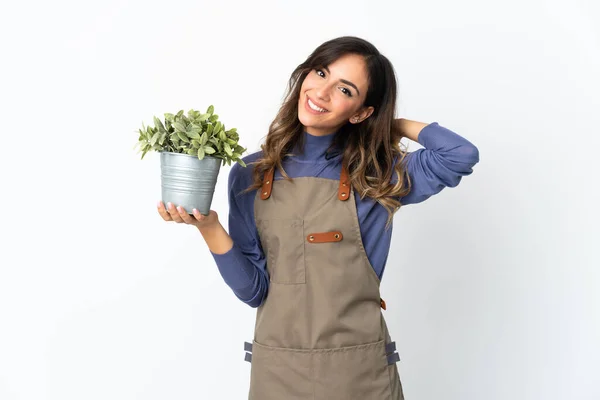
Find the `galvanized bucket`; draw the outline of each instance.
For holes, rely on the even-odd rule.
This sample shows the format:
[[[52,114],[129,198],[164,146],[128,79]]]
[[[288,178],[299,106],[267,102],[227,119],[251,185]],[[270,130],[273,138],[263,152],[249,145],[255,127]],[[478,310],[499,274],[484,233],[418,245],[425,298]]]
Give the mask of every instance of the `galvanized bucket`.
[[[222,161],[222,159],[209,156],[205,156],[201,161],[197,157],[186,154],[167,152],[160,152],[161,170],[161,178],[162,200],[165,205],[170,202],[177,206],[181,206],[191,215],[194,208],[204,215],[208,215],[212,201],[218,175]]]

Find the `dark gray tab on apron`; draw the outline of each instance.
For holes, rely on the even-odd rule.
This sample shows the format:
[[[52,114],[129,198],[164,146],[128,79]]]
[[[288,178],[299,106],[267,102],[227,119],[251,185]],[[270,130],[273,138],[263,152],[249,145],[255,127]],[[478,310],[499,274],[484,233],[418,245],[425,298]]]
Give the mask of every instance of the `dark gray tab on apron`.
[[[394,363],[399,361],[400,359],[400,358],[398,353],[395,353],[388,355],[387,358],[388,365],[390,365]]]
[[[395,342],[391,342],[387,344],[385,348],[386,354],[392,353],[392,352],[396,351],[396,346]]]
[[[245,361],[250,362],[251,364],[252,358],[252,354],[250,353],[246,353],[245,356]]]
[[[252,344],[248,342],[244,342],[244,350],[248,352],[252,352]]]

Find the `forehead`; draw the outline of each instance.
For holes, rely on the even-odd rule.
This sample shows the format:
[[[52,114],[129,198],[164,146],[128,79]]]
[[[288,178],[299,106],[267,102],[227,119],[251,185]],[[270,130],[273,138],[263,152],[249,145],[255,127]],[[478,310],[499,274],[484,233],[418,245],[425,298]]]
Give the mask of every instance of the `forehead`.
[[[357,85],[362,94],[367,91],[368,80],[368,74],[365,61],[362,56],[355,54],[346,54],[328,65],[332,77],[339,79],[346,79]]]

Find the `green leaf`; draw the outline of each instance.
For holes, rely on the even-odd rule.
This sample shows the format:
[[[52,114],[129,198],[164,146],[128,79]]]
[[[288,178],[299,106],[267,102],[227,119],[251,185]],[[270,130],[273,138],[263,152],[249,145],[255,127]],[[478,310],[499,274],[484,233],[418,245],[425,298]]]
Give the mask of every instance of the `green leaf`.
[[[222,126],[223,127],[221,122],[219,121],[215,124],[214,129],[215,131],[220,132],[218,131],[222,130]]]
[[[169,122],[173,122],[175,116],[173,114],[169,113],[164,113],[165,120]]]
[[[184,110],[180,110],[176,115],[176,118],[181,118],[183,116],[184,112]]]
[[[202,126],[198,124],[193,123],[188,126],[188,131],[190,132],[194,132],[201,133],[202,131]]]
[[[201,114],[198,118],[199,121],[202,122],[207,121],[210,116],[210,114],[206,113],[205,114]]]
[[[150,145],[153,146],[155,145],[159,138],[161,134],[158,132],[156,132],[152,137],[150,141]]]
[[[177,132],[177,136],[184,142],[186,143],[190,143],[190,141],[188,137],[187,137],[185,133],[181,132]]]
[[[209,119],[209,121],[213,122],[213,123],[217,121],[218,120],[218,116],[217,114],[213,114]]]
[[[165,129],[165,128],[161,120],[155,116],[154,117],[154,123],[156,127],[160,131],[164,131]]]
[[[211,124],[209,124],[206,131],[208,135],[212,135],[214,131],[214,126]]]
[[[224,131],[220,130],[222,131],[219,131],[218,135],[219,139],[220,139],[224,142],[225,142],[227,138],[224,132]]]
[[[186,130],[186,125],[181,122],[178,121],[173,124],[176,130],[176,131],[185,132]]]
[[[201,138],[200,134],[196,131],[188,131],[187,134],[190,138],[195,139],[199,139]]]
[[[205,154],[204,148],[202,147],[201,146],[198,150],[197,154],[199,159],[202,160],[204,158]]]
[[[232,156],[232,150],[230,146],[227,142],[224,142],[224,149],[227,154],[227,155]]]
[[[198,149],[201,145],[201,144],[197,139],[196,141],[195,139],[191,141],[192,145],[195,149]]]
[[[210,115],[212,115],[214,112],[214,106],[212,105],[211,104],[208,108],[206,113]]]
[[[162,147],[164,144],[164,142],[167,136],[167,132],[166,131],[162,133],[158,141],[158,142]]]
[[[213,154],[217,151],[211,147],[207,146],[205,146],[204,149],[205,153],[208,154]]]
[[[240,159],[239,159],[235,161],[243,167],[246,167],[246,165],[244,161]]]
[[[206,145],[206,144],[208,140],[208,134],[205,132],[201,135],[200,142],[203,146]]]
[[[235,145],[236,143],[236,141],[232,139],[229,138],[225,141],[231,145]]]
[[[187,152],[188,155],[195,155],[197,154],[195,149],[188,149]]]

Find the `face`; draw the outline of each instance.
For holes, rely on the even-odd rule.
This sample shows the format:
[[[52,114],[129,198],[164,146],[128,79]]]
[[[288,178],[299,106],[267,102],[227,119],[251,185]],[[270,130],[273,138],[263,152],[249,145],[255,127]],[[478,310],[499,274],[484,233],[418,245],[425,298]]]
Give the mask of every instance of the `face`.
[[[307,133],[318,136],[333,133],[346,123],[359,123],[370,116],[373,111],[373,107],[362,107],[365,99],[368,87],[368,75],[365,62],[361,55],[347,54],[326,67],[318,67],[309,72],[301,87],[298,108],[298,117]]]

